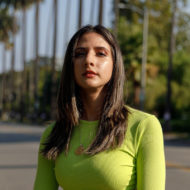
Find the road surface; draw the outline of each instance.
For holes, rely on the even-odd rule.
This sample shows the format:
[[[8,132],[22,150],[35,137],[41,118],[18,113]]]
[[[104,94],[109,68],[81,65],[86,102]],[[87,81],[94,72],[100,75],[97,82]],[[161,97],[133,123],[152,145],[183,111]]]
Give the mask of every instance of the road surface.
[[[40,137],[45,127],[37,126],[33,126],[17,124],[4,123],[0,122],[0,190],[32,190],[34,181],[37,164],[37,155]],[[190,184],[190,145],[189,141],[185,142],[181,139],[171,138],[166,137],[165,142],[165,151],[167,167],[166,180],[166,190],[189,190]]]

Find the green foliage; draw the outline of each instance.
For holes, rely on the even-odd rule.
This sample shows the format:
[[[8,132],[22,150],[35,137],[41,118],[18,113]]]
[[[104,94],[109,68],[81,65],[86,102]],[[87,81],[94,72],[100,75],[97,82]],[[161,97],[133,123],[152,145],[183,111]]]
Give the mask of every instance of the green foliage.
[[[6,8],[2,9],[0,9],[0,41],[5,43],[8,44],[9,44],[10,37],[13,32],[13,28],[12,27],[13,23],[13,19],[8,13],[8,9]]]
[[[28,8],[36,2],[36,0],[1,0],[0,5],[0,6],[5,7],[9,7],[11,6],[15,8],[15,9],[19,9]],[[44,1],[42,0],[38,0],[38,2]]]
[[[150,78],[150,76],[147,81],[146,92],[146,98],[145,107],[147,111],[151,112],[155,111],[156,112],[160,115],[160,111],[162,110],[155,109],[160,106],[160,102],[158,102],[158,98],[159,100],[161,97],[161,101],[164,101],[162,104],[166,103],[165,102],[164,96],[162,95],[166,93],[166,79],[164,75],[159,75],[154,78]],[[164,105],[162,105],[163,107],[164,109]],[[164,111],[163,109],[162,111]]]
[[[141,52],[142,36],[142,32],[141,27],[128,24],[123,17],[120,18],[119,27],[118,38],[120,46],[123,56],[123,58],[126,70],[128,71],[128,78],[132,72],[133,73],[134,70],[138,69],[138,66],[141,62]],[[130,66],[133,65],[133,69],[132,67],[130,71]]]
[[[51,77],[52,73],[50,67],[46,65],[40,68],[39,79],[40,82],[38,83],[39,101],[40,101],[39,110],[40,113],[45,113],[49,119],[50,116],[51,108],[51,85],[52,85],[51,81]],[[56,95],[58,91],[58,89],[60,78],[60,71],[56,71],[56,78],[57,78],[55,86],[57,87],[56,90]]]
[[[189,125],[190,121],[189,118],[187,119],[173,120],[171,122],[171,126],[173,131],[176,132],[186,132],[190,133],[190,129]]]
[[[147,76],[146,83],[146,96],[145,109],[150,112],[156,112],[162,118],[165,110],[167,83],[168,53],[168,45],[169,45],[172,10],[172,5],[169,0],[165,0],[161,2],[157,0],[153,1],[127,0],[120,0],[127,9],[121,9],[119,22],[118,35],[119,42],[123,56],[128,81],[126,86],[128,94],[128,98],[129,104],[134,105],[134,97],[140,82],[140,78],[142,47],[142,41],[143,15],[136,12],[134,6],[142,10],[145,5],[149,10],[149,24],[148,47],[147,68],[146,72]],[[177,25],[175,30],[176,34],[176,48],[173,60],[172,83],[172,117],[180,119],[189,118],[190,116],[190,82],[189,78],[190,74],[190,20],[190,14],[183,12],[183,4],[181,4],[177,14]],[[187,1],[183,1],[184,5]]]
[[[51,72],[49,68],[44,68],[46,67],[42,68],[42,66],[39,74],[39,83],[38,83],[40,104],[40,111],[42,112],[46,112],[46,113],[50,112],[51,98]]]

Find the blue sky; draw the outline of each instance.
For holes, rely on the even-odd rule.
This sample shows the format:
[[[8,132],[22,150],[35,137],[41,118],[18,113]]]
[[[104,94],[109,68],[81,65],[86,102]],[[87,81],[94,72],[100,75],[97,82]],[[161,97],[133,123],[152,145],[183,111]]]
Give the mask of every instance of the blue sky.
[[[57,42],[57,50],[56,54],[57,58],[63,58],[65,48],[67,43],[71,37],[77,30],[79,0],[69,0],[71,8],[70,15],[69,26],[65,26],[65,17],[69,20],[69,16],[66,17],[66,0],[58,0],[58,19]],[[40,26],[39,33],[40,31],[39,44],[39,56],[46,56],[44,55],[52,56],[53,28],[53,20],[52,16],[53,0],[44,0],[44,2],[40,4]],[[34,28],[35,6],[31,6],[27,12],[27,38],[26,57],[27,61],[33,59],[35,56],[34,45],[35,47],[34,36]],[[91,24],[97,24],[98,10],[98,0],[88,0],[84,0],[83,9],[84,12],[82,20],[82,25]],[[103,25],[107,27],[111,27],[111,23],[113,18],[112,7],[112,0],[104,0],[104,6]],[[18,70],[22,69],[21,50],[21,46],[22,32],[20,31],[16,37],[16,59],[15,57],[16,62],[15,69]],[[10,70],[10,52],[6,52],[6,70]],[[17,12],[17,17],[22,25],[22,16],[21,12]],[[2,52],[0,49],[0,73],[2,70]],[[91,9],[91,3],[94,2],[93,12]],[[92,13],[94,18],[92,22],[91,18]],[[49,31],[50,33],[49,38],[47,35]],[[0,45],[0,48],[2,48],[2,45]]]

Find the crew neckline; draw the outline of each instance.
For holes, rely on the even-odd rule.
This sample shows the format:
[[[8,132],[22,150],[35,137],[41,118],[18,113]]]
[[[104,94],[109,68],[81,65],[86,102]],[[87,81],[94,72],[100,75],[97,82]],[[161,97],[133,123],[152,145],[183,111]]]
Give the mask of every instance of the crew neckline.
[[[99,122],[99,120],[92,121],[84,120],[80,119],[79,122],[79,126],[97,126]]]

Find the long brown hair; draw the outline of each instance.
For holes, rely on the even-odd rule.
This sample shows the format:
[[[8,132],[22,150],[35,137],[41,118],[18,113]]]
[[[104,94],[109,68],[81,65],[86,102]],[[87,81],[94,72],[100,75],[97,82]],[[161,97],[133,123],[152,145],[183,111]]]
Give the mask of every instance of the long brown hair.
[[[58,111],[57,112],[57,118],[54,126],[44,145],[44,147],[41,152],[42,154],[50,159],[54,159],[62,152],[68,153],[69,147],[70,142],[74,128],[79,122],[81,116],[83,112],[83,108],[79,93],[79,88],[75,82],[74,76],[73,63],[72,59],[73,59],[74,50],[78,42],[82,35],[89,32],[93,32],[97,33],[103,37],[109,44],[111,48],[112,52],[113,60],[113,70],[111,80],[106,84],[105,88],[108,89],[101,112],[99,120],[99,124],[97,130],[96,135],[91,145],[85,150],[85,154],[93,155],[108,149],[117,147],[121,145],[124,139],[126,131],[127,123],[128,110],[124,104],[123,95],[123,88],[125,79],[125,75],[122,57],[120,49],[115,38],[109,30],[104,27],[100,25],[93,26],[87,25],[76,32],[70,41],[67,48],[63,65],[60,84],[58,93],[57,102]]]

